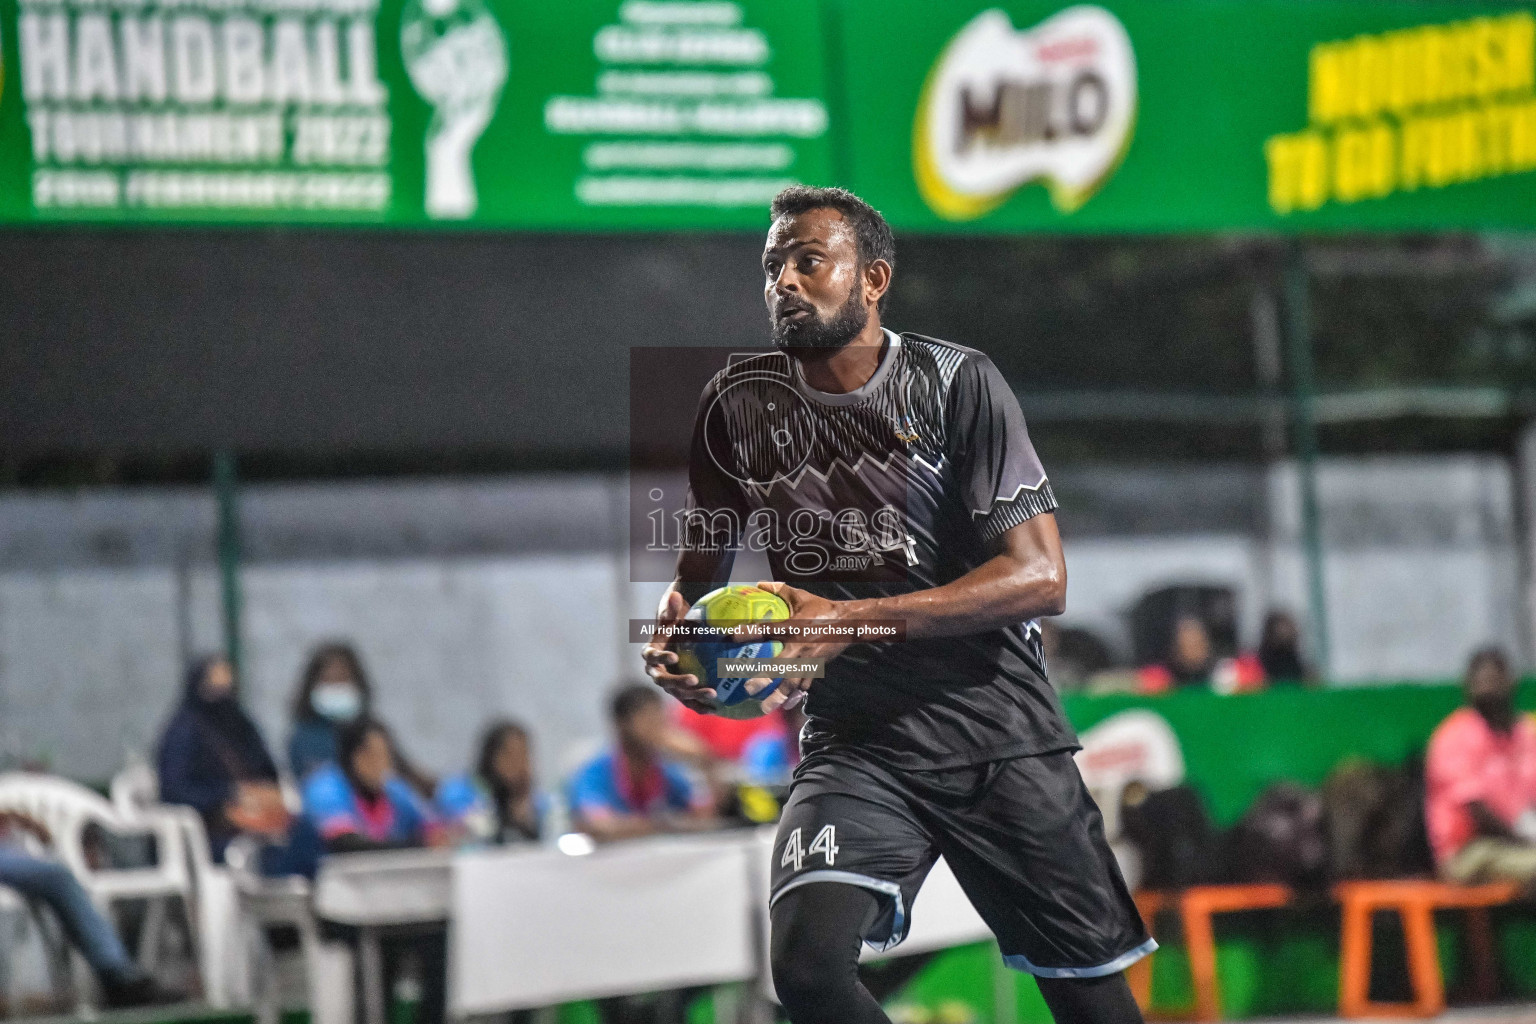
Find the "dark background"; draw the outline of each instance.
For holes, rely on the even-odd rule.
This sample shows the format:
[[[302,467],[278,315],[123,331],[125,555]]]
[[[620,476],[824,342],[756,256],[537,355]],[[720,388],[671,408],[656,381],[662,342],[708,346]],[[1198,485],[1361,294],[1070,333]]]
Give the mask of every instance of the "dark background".
[[[247,477],[285,477],[623,467],[627,455],[630,349],[639,346],[754,346],[767,344],[755,235],[547,236],[295,230],[30,230],[0,233],[0,486],[202,480],[212,451],[235,450]],[[1286,386],[1257,376],[1252,307],[1257,291],[1277,292],[1286,244],[1274,239],[903,239],[888,323],[988,351],[1030,406],[1029,396],[1114,390],[1240,395]],[[1532,325],[1501,312],[1528,282],[1529,253],[1508,254],[1476,238],[1338,239],[1308,244],[1324,269],[1312,277],[1313,320],[1320,386],[1325,390],[1427,383],[1525,388],[1533,379]],[[1162,423],[1154,430],[1121,420],[1030,415],[1037,443],[1055,464],[1065,460],[1265,457],[1258,426]],[[1497,419],[1375,423],[1325,429],[1327,450],[1506,449],[1516,424]]]

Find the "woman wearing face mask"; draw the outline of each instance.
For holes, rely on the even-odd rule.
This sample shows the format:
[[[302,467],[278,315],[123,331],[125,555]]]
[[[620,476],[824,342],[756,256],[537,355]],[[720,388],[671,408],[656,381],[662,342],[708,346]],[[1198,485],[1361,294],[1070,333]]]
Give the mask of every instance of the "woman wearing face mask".
[[[203,818],[215,860],[221,861],[228,842],[242,831],[281,836],[288,824],[278,788],[276,766],[255,724],[240,705],[233,667],[224,656],[209,656],[196,661],[187,671],[182,702],[163,734],[159,755],[160,797],[166,803],[191,805]]]
[[[313,651],[301,676],[293,707],[294,728],[288,746],[289,765],[294,777],[302,781],[318,767],[329,762],[338,763],[338,733],[352,723],[373,713],[372,690],[358,654],[351,645],[339,641],[321,645]],[[429,797],[435,791],[435,781],[420,771],[397,749],[394,753],[394,770],[421,794]]]
[[[294,726],[288,745],[289,765],[294,777],[302,780],[319,765],[336,760],[338,731],[371,710],[371,691],[358,656],[352,647],[343,643],[328,643],[315,649],[307,662],[296,693],[293,709]]]

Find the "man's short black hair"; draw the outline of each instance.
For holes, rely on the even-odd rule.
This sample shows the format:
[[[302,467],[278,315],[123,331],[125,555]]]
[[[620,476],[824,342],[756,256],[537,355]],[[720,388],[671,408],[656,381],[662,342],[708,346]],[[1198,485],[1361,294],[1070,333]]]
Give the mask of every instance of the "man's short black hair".
[[[786,215],[796,215],[818,209],[834,209],[841,213],[854,229],[860,268],[867,266],[876,260],[883,260],[894,270],[896,265],[894,236],[889,225],[881,213],[853,193],[843,188],[794,185],[780,191],[771,202],[770,212],[773,222]],[[883,312],[889,295],[889,289],[878,302],[878,309]]]
[[[1466,673],[1469,678],[1483,667],[1488,666],[1495,668],[1505,675],[1510,675],[1510,665],[1508,657],[1504,650],[1497,646],[1488,646],[1475,651],[1469,660]]]
[[[653,685],[642,683],[630,683],[622,686],[615,691],[611,699],[610,712],[613,723],[620,726],[628,721],[636,714],[646,708],[661,703],[661,694]]]

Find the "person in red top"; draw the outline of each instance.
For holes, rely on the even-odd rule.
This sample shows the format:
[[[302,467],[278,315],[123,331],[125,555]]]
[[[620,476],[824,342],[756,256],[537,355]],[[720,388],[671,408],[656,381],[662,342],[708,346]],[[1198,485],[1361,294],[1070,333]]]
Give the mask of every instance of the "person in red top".
[[[1465,680],[1467,705],[1442,722],[1431,738],[1426,759],[1426,819],[1430,841],[1442,876],[1462,884],[1509,880],[1536,886],[1536,720],[1515,710],[1515,684],[1504,652],[1490,647],[1476,653],[1470,661]]]

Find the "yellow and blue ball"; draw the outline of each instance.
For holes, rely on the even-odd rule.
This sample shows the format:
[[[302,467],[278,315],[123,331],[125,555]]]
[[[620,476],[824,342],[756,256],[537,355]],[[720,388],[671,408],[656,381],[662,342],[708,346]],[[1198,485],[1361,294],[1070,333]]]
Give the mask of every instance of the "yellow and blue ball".
[[[722,630],[721,639],[689,639],[678,646],[678,673],[694,675],[702,684],[715,690],[715,713],[732,718],[750,718],[762,714],[760,702],[776,689],[782,679],[773,679],[767,687],[754,695],[747,692],[748,677],[721,677],[716,668],[720,658],[764,659],[779,656],[783,644],[776,640],[740,641],[723,633],[745,623],[787,620],[790,614],[789,606],[777,595],[753,586],[734,585],[716,589],[699,599],[685,617],[685,621]]]

